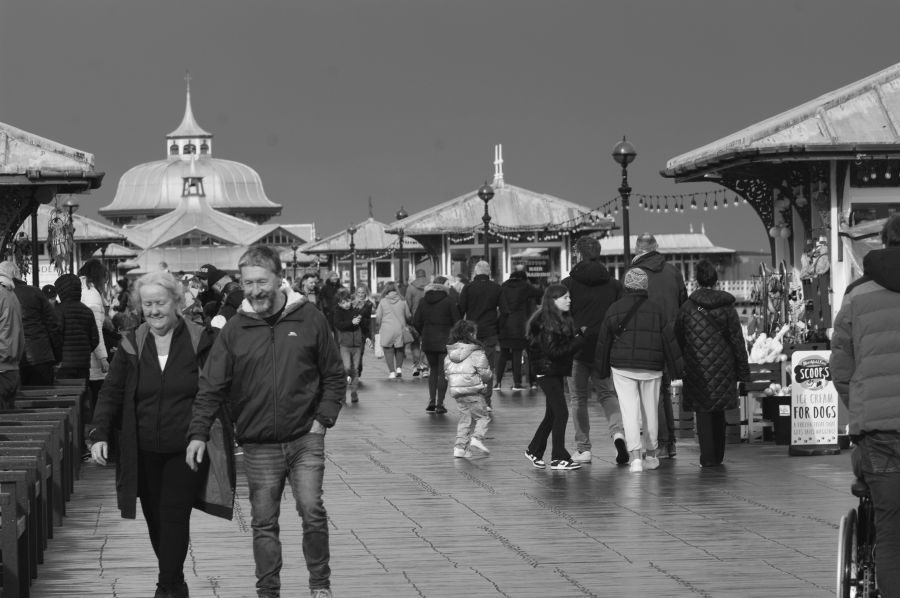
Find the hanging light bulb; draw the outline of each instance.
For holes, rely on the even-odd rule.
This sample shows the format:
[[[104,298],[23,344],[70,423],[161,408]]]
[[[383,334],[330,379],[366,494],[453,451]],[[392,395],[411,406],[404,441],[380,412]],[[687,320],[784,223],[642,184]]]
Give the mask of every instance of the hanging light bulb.
[[[704,202],[703,211],[709,211],[708,196],[709,195],[705,196]]]
[[[718,210],[718,203],[717,199],[718,198],[714,199],[713,208],[714,210]]]
[[[722,207],[726,209],[727,209],[729,202],[726,194],[723,193],[723,202]]]
[[[691,209],[695,210],[698,208],[695,197],[692,196],[691,201]]]
[[[669,213],[669,208],[667,198],[665,202],[664,211],[665,213]]]
[[[886,168],[884,176],[885,180],[891,180],[892,176],[889,164]]]
[[[643,196],[640,196],[639,201],[639,207],[644,207]]]
[[[736,194],[733,200],[733,205],[734,207],[738,207],[739,203],[739,200]]]
[[[877,173],[875,168],[873,167],[870,172],[869,174],[869,178],[874,181],[875,180],[877,179]]]
[[[614,211],[613,209],[613,211],[615,215],[618,215],[619,211],[619,208],[618,201],[614,201],[613,204]]]

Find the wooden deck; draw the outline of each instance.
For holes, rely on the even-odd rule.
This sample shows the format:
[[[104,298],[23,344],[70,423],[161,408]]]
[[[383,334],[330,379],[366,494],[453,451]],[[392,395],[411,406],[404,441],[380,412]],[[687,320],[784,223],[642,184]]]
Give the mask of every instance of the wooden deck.
[[[346,406],[336,427],[328,432],[325,500],[331,522],[332,588],[336,597],[578,597],[641,596],[666,597],[819,597],[833,594],[838,522],[852,505],[849,455],[789,458],[786,447],[772,444],[728,445],[724,469],[699,469],[696,445],[682,440],[675,460],[663,460],[659,470],[635,474],[615,465],[612,444],[596,433],[594,464],[573,472],[537,471],[522,454],[544,410],[541,392],[498,394],[489,437],[490,456],[464,460],[451,457],[456,421],[454,405],[446,416],[426,415],[427,384],[418,378],[386,379],[385,366],[369,356],[357,405]],[[155,561],[143,521],[121,520],[115,502],[113,468],[87,465],[32,588],[32,597],[152,597],[156,585]],[[231,523],[196,512],[192,520],[192,545],[184,568],[192,597],[249,598],[255,596],[249,506],[243,472],[239,471],[237,514]],[[307,596],[307,576],[300,552],[300,524],[287,489],[281,519],[285,561],[282,596]],[[592,411],[594,431],[606,429],[598,407]]]

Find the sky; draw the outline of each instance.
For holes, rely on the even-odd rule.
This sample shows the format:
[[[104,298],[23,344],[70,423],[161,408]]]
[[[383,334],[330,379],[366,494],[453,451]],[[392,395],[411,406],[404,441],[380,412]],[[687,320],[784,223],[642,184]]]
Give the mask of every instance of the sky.
[[[0,121],[95,155],[95,169],[106,173],[102,187],[79,199],[82,214],[103,220],[96,210],[112,202],[120,176],[134,165],[165,158],[165,135],[177,127],[184,113],[185,71],[190,70],[193,109],[199,125],[214,134],[213,156],[246,163],[260,173],[268,198],[283,205],[281,223],[314,222],[321,238],[368,218],[370,196],[375,219],[390,223],[401,206],[410,214],[474,190],[493,175],[494,144],[502,143],[505,182],[595,208],[616,197],[621,175],[609,152],[625,134],[639,154],[628,170],[633,194],[668,195],[719,189],[713,184],[679,184],[658,174],[670,159],[899,62],[897,41],[900,2],[858,0],[634,0],[626,3],[591,0],[152,0],[3,0],[0,4]],[[684,232],[702,224],[714,244],[742,250],[769,250],[765,229],[749,205],[735,209],[659,214],[632,209],[631,232]]]

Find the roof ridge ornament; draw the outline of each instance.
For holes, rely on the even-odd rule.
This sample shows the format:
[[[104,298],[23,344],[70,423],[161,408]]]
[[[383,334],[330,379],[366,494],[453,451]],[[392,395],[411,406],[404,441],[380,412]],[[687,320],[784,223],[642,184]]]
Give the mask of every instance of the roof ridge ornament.
[[[211,138],[212,134],[201,128],[193,115],[191,99],[190,82],[192,78],[188,70],[185,77],[186,85],[186,99],[184,116],[180,124],[177,129],[168,134],[167,138]]]
[[[494,151],[495,156],[494,161],[494,168],[495,168],[493,180],[493,186],[498,187],[505,187],[502,164],[503,166],[502,149],[502,144],[495,144]]]

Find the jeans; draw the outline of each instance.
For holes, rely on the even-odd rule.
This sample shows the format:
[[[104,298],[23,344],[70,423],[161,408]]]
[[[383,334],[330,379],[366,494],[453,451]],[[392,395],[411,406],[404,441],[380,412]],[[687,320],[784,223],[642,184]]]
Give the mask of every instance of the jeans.
[[[501,347],[497,353],[494,385],[499,388],[506,368],[506,361],[511,361],[512,365],[513,387],[522,388],[522,349],[513,349]]]
[[[705,467],[721,464],[724,459],[726,438],[726,423],[724,411],[716,411],[712,412],[696,412],[697,433],[700,451],[700,464]]]
[[[544,417],[537,429],[528,449],[535,456],[542,458],[546,449],[548,437],[552,434],[553,446],[551,456],[552,460],[571,460],[571,455],[565,448],[565,432],[568,419],[568,410],[564,390],[564,378],[560,376],[543,376],[536,379],[546,396],[546,405]]]
[[[257,592],[260,597],[278,597],[280,593],[280,571],[282,567],[282,550],[279,535],[279,519],[281,502],[286,480],[290,482],[297,510],[302,520],[303,537],[302,548],[309,574],[309,585],[311,589],[330,588],[330,559],[327,515],[322,498],[322,488],[325,466],[323,434],[307,433],[299,438],[285,443],[257,444],[243,443],[245,469],[248,482],[252,522],[254,559],[256,564]]]
[[[447,390],[448,384],[447,380],[444,374],[444,359],[448,353],[444,352],[433,352],[429,351],[425,353],[429,370],[429,378],[428,382],[429,390],[429,404],[439,405],[443,405]]]
[[[591,392],[591,381],[597,394],[597,399],[602,407],[609,426],[610,437],[614,437],[617,434],[623,434],[622,416],[620,410],[618,397],[611,377],[603,378],[599,377],[599,371],[592,363],[575,360],[573,363],[570,408],[573,414],[573,420],[576,448],[579,452],[590,451],[592,446],[589,435],[590,429],[590,420],[588,410],[588,402]]]
[[[351,379],[348,390],[353,393],[357,390],[359,382],[359,366],[361,362],[362,351],[361,347],[350,347],[340,346],[340,352],[346,374]]]
[[[0,372],[0,408],[7,409],[14,409],[14,400],[20,385],[20,375],[18,370],[8,370]]]
[[[464,449],[468,446],[470,437],[484,440],[491,417],[486,411],[483,396],[476,394],[455,398],[460,412],[457,429],[455,447]]]
[[[875,512],[876,542],[875,556],[877,581],[882,597],[887,598],[900,597],[900,569],[897,565],[900,561],[900,432],[876,432],[865,435],[859,442],[857,448],[862,477],[869,487]]]
[[[657,418],[658,410],[659,390],[662,376],[649,379],[638,379],[630,378],[619,370],[613,369],[612,377],[618,396],[627,447],[628,452],[640,451],[642,447],[641,433],[641,414],[643,410],[643,421],[647,434],[645,441],[647,450],[655,452],[657,448],[658,424]]]
[[[173,453],[157,453],[139,450],[138,491],[142,510],[148,527],[151,543],[158,560],[158,584],[166,586],[174,586],[184,583],[183,565],[186,557],[190,538],[190,520],[194,499],[207,475],[210,460],[204,459],[196,473],[185,464],[184,451]]]

